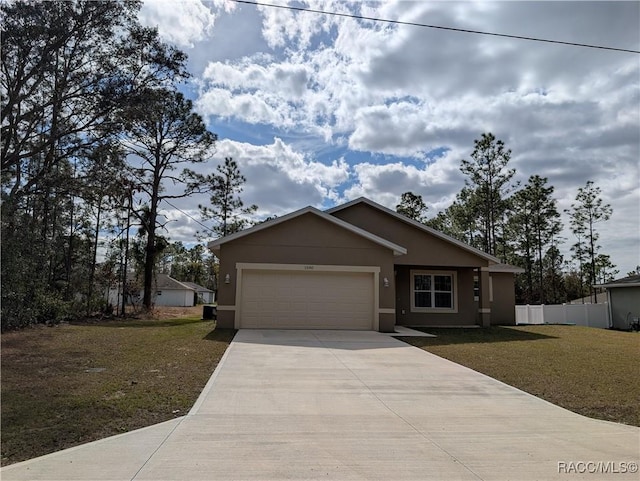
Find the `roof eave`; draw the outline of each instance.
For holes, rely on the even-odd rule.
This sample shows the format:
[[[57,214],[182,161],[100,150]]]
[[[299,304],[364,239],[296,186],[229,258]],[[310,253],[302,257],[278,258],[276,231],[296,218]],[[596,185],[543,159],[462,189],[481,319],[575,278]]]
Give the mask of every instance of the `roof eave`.
[[[326,210],[325,212],[329,214],[336,212],[360,203],[364,203],[372,207],[387,213],[397,219],[442,239],[483,258],[491,263],[500,264],[500,259],[484,252],[456,239],[419,222],[402,215],[386,207],[376,203],[364,197],[361,197],[341,205]]]
[[[311,213],[334,224],[391,250],[395,256],[403,255],[408,252],[404,247],[382,238],[338,218],[321,211],[313,207],[309,206],[281,217],[276,218],[262,223],[245,230],[217,239],[208,243],[208,248],[214,252],[219,252],[221,245],[242,237],[255,233],[308,213]]]

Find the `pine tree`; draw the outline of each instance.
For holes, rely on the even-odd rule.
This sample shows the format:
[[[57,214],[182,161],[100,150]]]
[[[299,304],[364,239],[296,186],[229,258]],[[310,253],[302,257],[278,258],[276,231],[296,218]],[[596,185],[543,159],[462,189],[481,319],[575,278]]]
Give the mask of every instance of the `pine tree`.
[[[553,235],[561,230],[560,215],[557,209],[557,201],[553,198],[554,186],[547,186],[547,179],[534,174],[529,179],[525,188],[531,201],[532,219],[532,223],[531,227],[534,235],[534,247],[537,258],[537,285],[538,299],[541,304],[545,304],[544,274],[543,261],[544,251],[547,246],[553,239]]]
[[[490,133],[483,133],[480,140],[474,140],[475,148],[471,155],[471,160],[461,160],[461,171],[468,176],[466,184],[475,197],[478,217],[481,226],[482,242],[482,249],[489,254],[495,255],[498,251],[498,238],[497,233],[498,225],[507,207],[505,198],[511,188],[510,182],[515,173],[514,169],[507,168],[511,155],[511,151],[506,149],[503,142]]]
[[[609,204],[605,204],[600,196],[601,190],[594,185],[593,181],[588,181],[584,187],[578,189],[575,203],[571,205],[571,209],[566,210],[570,217],[570,223],[571,229],[578,241],[572,248],[575,257],[581,265],[587,271],[587,285],[594,301],[597,302],[593,286],[596,282],[597,277],[596,260],[600,247],[597,243],[599,235],[596,229],[596,224],[609,220],[613,210]]]
[[[509,220],[509,231],[517,258],[517,264],[521,266],[525,271],[522,277],[517,277],[518,290],[524,294],[521,297],[525,303],[529,304],[534,302],[533,285],[534,241],[534,232],[532,227],[534,222],[533,205],[530,191],[525,188],[515,193],[512,198],[510,215]],[[522,289],[520,279],[524,278],[525,284]]]
[[[123,122],[127,133],[122,138],[125,149],[134,157],[130,171],[146,200],[143,208],[135,213],[146,235],[144,269],[144,291],[143,304],[146,309],[150,309],[154,268],[159,250],[156,237],[156,229],[160,226],[158,209],[162,201],[185,197],[191,194],[197,187],[192,171],[185,169],[178,173],[174,173],[179,167],[203,162],[207,159],[216,140],[216,136],[207,130],[200,116],[193,112],[192,102],[176,91],[163,89],[146,90],[124,113]],[[174,188],[171,193],[165,190],[165,182],[171,182]],[[182,185],[182,189],[176,187]]]
[[[210,201],[211,207],[199,205],[203,220],[214,220],[216,224],[212,230],[220,236],[225,236],[241,230],[250,224],[248,217],[255,213],[258,208],[255,204],[246,208],[240,196],[243,190],[246,179],[240,172],[238,165],[231,157],[227,157],[222,165],[217,166],[217,174],[211,174],[204,179],[205,189],[211,193]]]
[[[410,192],[406,192],[402,194],[400,203],[396,207],[396,212],[397,212],[413,220],[423,223],[426,221],[426,215],[428,208],[424,202],[421,195]]]
[[[79,311],[74,304],[77,294],[86,291],[88,298],[92,296],[91,286],[95,272],[95,258],[98,227],[89,230],[90,206],[95,204],[90,192],[94,181],[92,163],[96,161],[91,152],[98,146],[113,141],[122,128],[116,117],[141,89],[160,86],[185,77],[185,54],[161,41],[155,29],[142,27],[137,19],[141,3],[136,1],[93,1],[71,0],[62,2],[26,1],[0,2],[2,32],[0,82],[2,89],[0,151],[2,174],[2,284],[12,289],[2,289],[2,328],[15,327],[43,320],[54,323],[57,316]],[[102,179],[103,185],[108,183],[109,175]]]

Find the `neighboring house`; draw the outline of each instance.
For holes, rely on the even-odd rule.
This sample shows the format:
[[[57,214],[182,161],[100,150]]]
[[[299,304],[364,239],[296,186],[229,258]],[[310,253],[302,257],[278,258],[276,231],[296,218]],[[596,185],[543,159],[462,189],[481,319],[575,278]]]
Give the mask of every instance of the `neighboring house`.
[[[197,299],[197,295],[195,290],[184,283],[180,282],[166,274],[158,274],[154,280],[152,297],[154,306],[164,306],[187,307],[194,306]]]
[[[176,280],[165,274],[159,274],[154,278],[152,297],[152,302],[154,306],[190,307],[195,305],[197,298],[197,294],[196,290],[187,285]],[[120,292],[121,294],[121,286],[109,288],[108,301],[113,305],[119,305],[121,301]],[[141,303],[144,293],[141,289],[135,300],[131,299],[130,302]]]
[[[594,300],[593,296],[589,295],[578,299],[571,300],[568,304],[592,304]],[[602,304],[608,302],[608,300],[606,292],[596,292],[596,304]],[[594,286],[597,287],[599,286]]]
[[[195,283],[191,282],[182,281],[182,283],[193,289],[197,294],[197,298],[199,303],[206,304],[210,304],[215,302],[215,295],[214,291],[202,286]]]
[[[609,305],[610,316],[612,327],[618,329],[630,329],[633,321],[637,323],[640,318],[640,275],[635,275],[595,286],[601,287],[606,289],[607,301]]]
[[[515,324],[514,274],[522,269],[502,264],[496,258],[365,198],[361,198],[323,212],[310,206],[209,243],[209,247],[220,260],[220,283],[218,287],[218,326],[225,328],[346,329],[366,329],[392,333],[395,325],[418,326],[489,326],[493,324]],[[478,283],[474,291],[474,277]]]

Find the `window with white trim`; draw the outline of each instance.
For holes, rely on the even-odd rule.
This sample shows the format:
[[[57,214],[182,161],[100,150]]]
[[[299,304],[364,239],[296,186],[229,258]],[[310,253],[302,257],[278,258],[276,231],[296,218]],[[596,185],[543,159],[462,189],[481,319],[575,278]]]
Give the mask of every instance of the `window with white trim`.
[[[412,311],[418,312],[425,311],[449,311],[453,312],[457,311],[457,306],[455,289],[456,283],[456,273],[447,271],[417,271],[411,271],[411,301]]]

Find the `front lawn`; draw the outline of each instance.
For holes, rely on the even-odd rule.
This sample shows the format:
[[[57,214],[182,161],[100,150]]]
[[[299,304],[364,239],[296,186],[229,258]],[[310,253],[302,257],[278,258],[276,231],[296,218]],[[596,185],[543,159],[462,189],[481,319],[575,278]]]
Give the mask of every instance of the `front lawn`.
[[[2,466],[12,463],[185,415],[194,403],[232,339],[235,331],[215,329],[215,322],[203,321],[197,318],[115,321],[46,327],[40,326],[20,331],[4,333],[1,340],[2,349],[1,418]]]
[[[544,325],[540,326],[496,327],[488,329],[439,329],[423,328],[419,330],[437,335],[437,338],[399,338],[404,341],[432,353],[468,367],[580,414],[595,418],[640,426],[640,334],[574,326]]]

